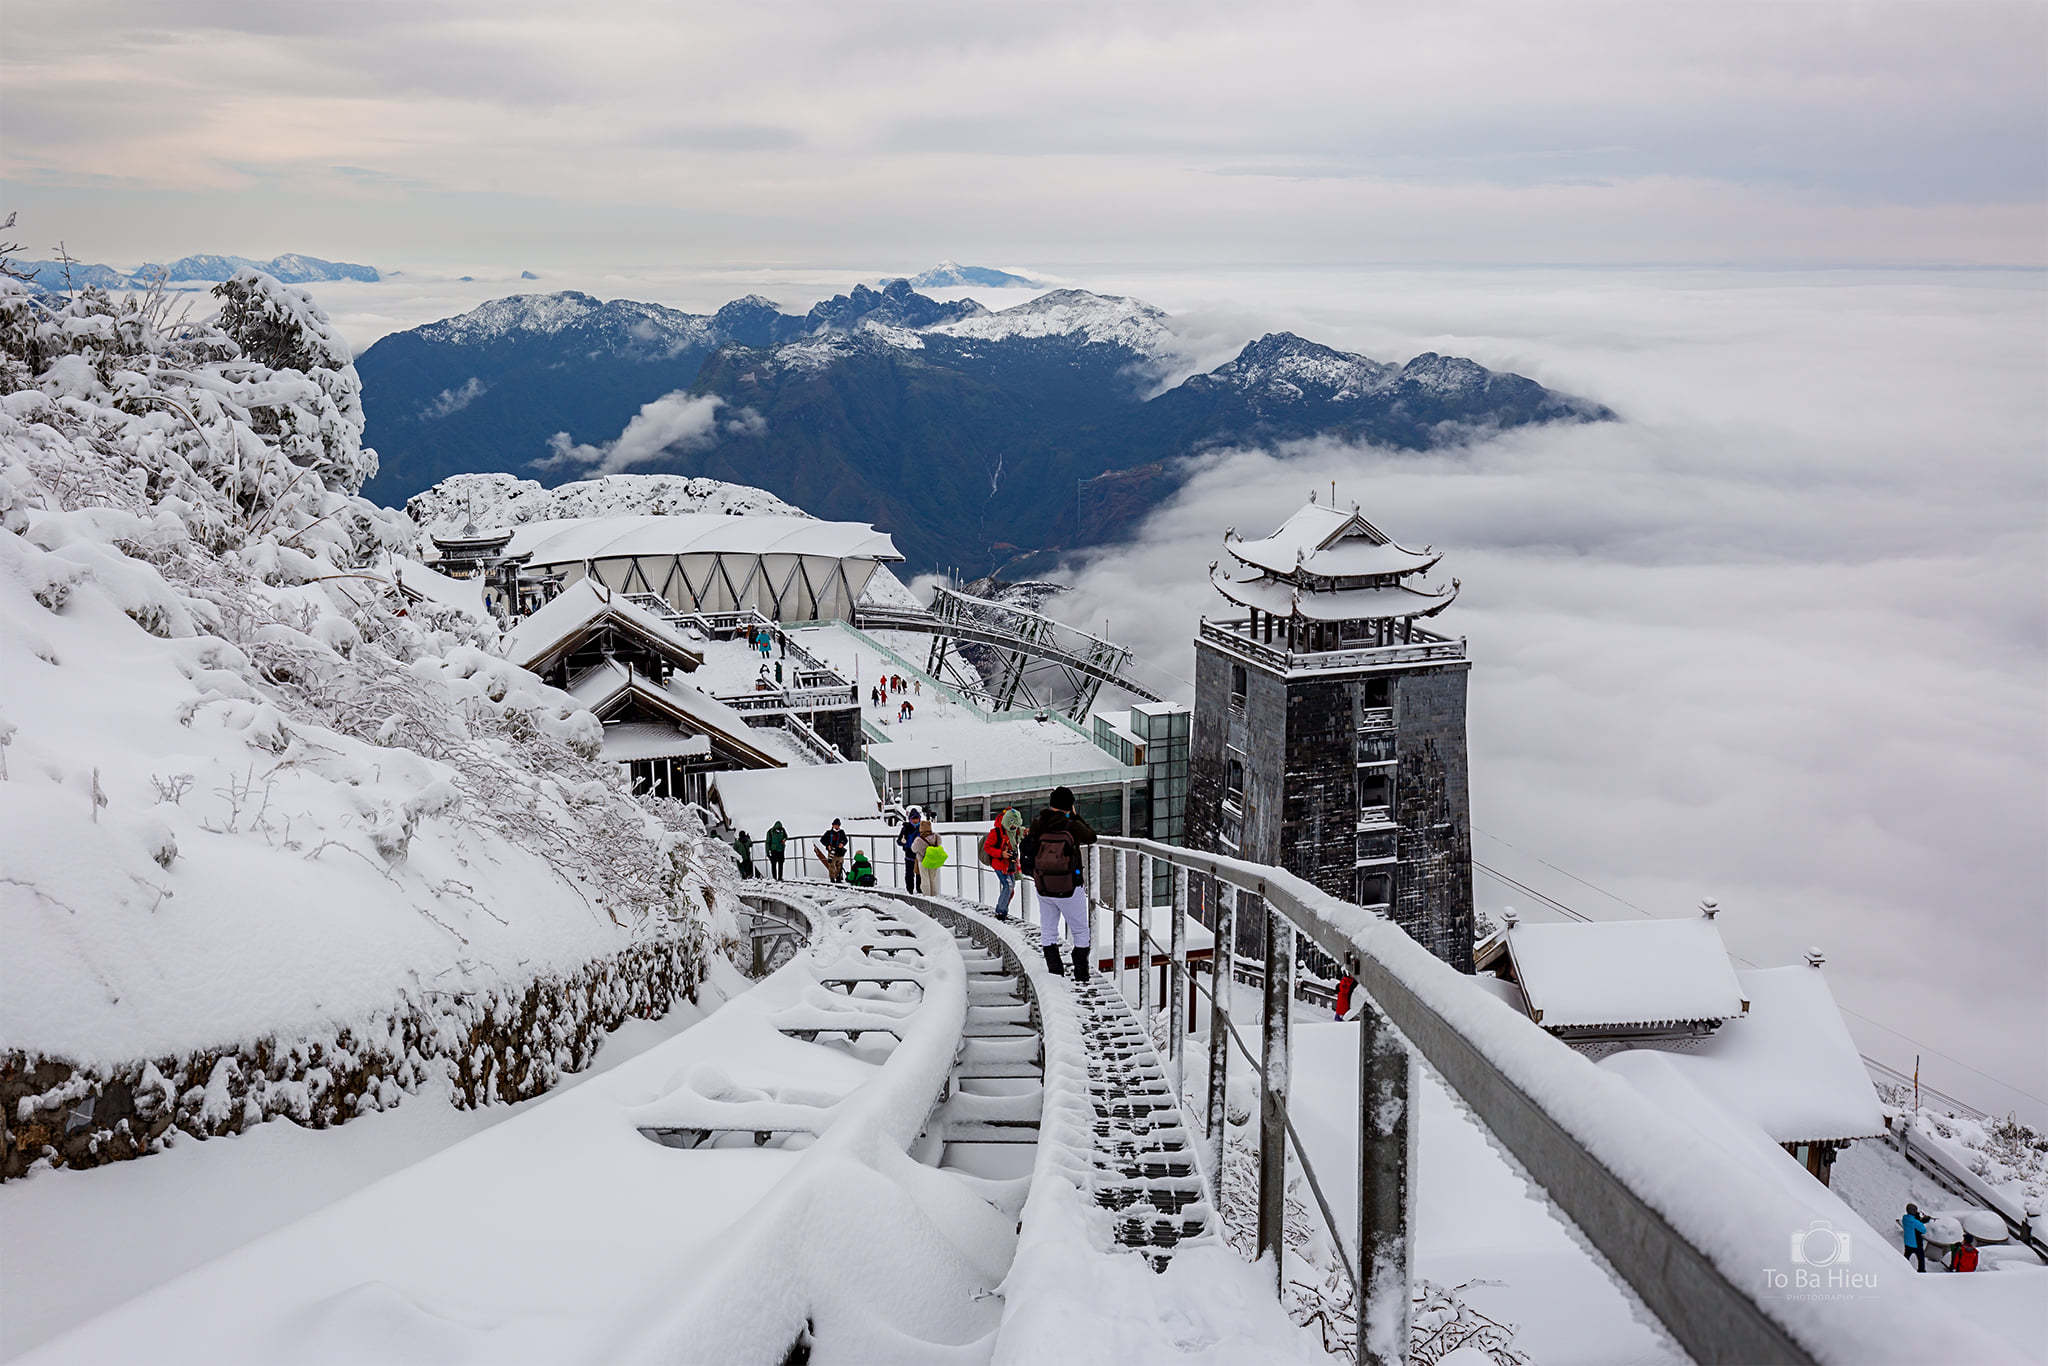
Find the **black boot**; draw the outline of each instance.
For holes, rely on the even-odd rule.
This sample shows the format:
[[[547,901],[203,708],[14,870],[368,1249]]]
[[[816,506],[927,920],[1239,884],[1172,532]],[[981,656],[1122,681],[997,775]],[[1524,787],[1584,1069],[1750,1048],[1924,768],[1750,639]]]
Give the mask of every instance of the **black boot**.
[[[1065,975],[1062,965],[1058,944],[1046,945],[1043,950],[1048,971],[1052,976],[1060,977]]]
[[[1078,983],[1087,983],[1090,979],[1090,974],[1088,960],[1090,949],[1077,947],[1073,949],[1071,955],[1074,980]]]

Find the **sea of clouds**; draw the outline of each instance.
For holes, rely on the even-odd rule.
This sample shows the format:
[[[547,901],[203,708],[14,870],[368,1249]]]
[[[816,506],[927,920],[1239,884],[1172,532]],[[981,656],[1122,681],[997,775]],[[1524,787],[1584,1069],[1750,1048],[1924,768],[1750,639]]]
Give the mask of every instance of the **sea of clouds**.
[[[1821,946],[1842,1005],[1948,1054],[1924,1059],[1928,1080],[1986,1106],[2048,1116],[2048,1107],[1963,1068],[1962,1062],[2048,1096],[2039,1002],[2048,951],[2048,297],[2039,273],[1821,273],[1513,270],[1132,281],[1224,339],[1256,316],[1393,361],[1426,349],[1462,353],[1611,405],[1621,422],[1517,432],[1423,457],[1322,441],[1201,456],[1188,485],[1125,545],[1077,561],[1066,616],[1109,629],[1186,678],[1198,616],[1231,614],[1204,581],[1227,525],[1256,537],[1329,484],[1404,544],[1434,544],[1464,592],[1438,625],[1469,640],[1475,856],[1596,917],[1683,914],[1713,895],[1733,951],[1768,966]],[[1915,1044],[1851,1016],[1867,1051],[1910,1067]],[[1546,913],[1484,875],[1480,904]]]

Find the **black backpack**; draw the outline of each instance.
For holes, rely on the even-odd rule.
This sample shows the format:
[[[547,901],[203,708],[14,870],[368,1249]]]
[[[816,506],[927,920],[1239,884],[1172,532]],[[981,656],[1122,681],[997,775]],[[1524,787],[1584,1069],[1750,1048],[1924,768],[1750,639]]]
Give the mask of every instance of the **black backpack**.
[[[1079,864],[1078,845],[1071,831],[1066,829],[1046,831],[1038,837],[1034,851],[1032,870],[1034,885],[1040,895],[1061,898],[1073,895],[1079,884]]]

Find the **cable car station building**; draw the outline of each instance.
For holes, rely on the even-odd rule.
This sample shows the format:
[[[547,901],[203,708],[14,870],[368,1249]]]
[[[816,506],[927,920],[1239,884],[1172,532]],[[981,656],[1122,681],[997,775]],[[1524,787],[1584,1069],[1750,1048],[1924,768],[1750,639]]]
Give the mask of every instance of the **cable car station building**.
[[[1224,534],[1230,567],[1210,566],[1211,584],[1243,615],[1201,622],[1198,633],[1187,825],[1190,846],[1285,868],[1333,894],[1386,914],[1436,955],[1465,973],[1473,971],[1473,899],[1467,761],[1465,644],[1421,625],[1453,604],[1459,589],[1423,585],[1441,555],[1399,545],[1358,513],[1318,503],[1312,500],[1261,541]]]

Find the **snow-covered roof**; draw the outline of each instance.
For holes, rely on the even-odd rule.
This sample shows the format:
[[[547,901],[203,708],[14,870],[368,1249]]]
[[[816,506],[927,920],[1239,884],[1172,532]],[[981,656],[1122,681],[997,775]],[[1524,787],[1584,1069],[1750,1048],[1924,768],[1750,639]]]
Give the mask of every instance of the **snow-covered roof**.
[[[779,819],[792,839],[816,837],[835,819],[847,822],[876,815],[879,799],[866,763],[849,762],[793,768],[721,771],[709,776],[709,792],[732,824],[758,837]]]
[[[1433,592],[1415,590],[1402,585],[1305,591],[1283,580],[1263,576],[1237,578],[1222,570],[1212,570],[1211,583],[1222,595],[1238,605],[1281,616],[1297,616],[1307,620],[1330,621],[1403,618],[1434,615],[1450,606],[1458,596],[1457,586]]]
[[[1747,1000],[1713,922],[1703,915],[1679,919],[1514,925],[1507,933],[1508,952],[1533,1019],[1547,1028],[1654,1025],[1729,1020],[1744,1014]]]
[[[920,699],[912,721],[886,725],[891,740],[869,742],[868,757],[889,773],[951,764],[956,797],[978,795],[972,787],[989,784],[1047,789],[1062,783],[1113,781],[1127,773],[1142,774],[1144,769],[1125,769],[1118,759],[1060,720],[1039,721],[1013,712],[993,719],[954,704],[941,709],[930,696]]]
[[[509,554],[527,554],[536,566],[571,564],[588,560],[643,555],[726,554],[786,554],[899,561],[903,558],[889,536],[864,523],[826,521],[808,517],[690,513],[673,515],[642,514],[536,521],[515,528]]]
[[[528,669],[595,623],[607,619],[623,623],[653,642],[687,671],[702,664],[703,656],[697,645],[662,618],[586,577],[573,583],[523,621],[508,635],[506,645],[508,658]]]
[[[1836,1141],[1876,1135],[1885,1131],[1879,1103],[1868,1073],[1819,967],[1799,965],[1741,972],[1737,976],[1751,1007],[1746,1017],[1732,1021],[1690,1050],[1673,1054],[1673,1066],[1729,1110],[1752,1119],[1777,1143]]]
[[[1226,534],[1225,549],[1246,565],[1274,574],[1289,575],[1298,571],[1322,577],[1350,577],[1420,572],[1437,563],[1441,555],[1430,550],[1414,551],[1398,545],[1354,509],[1347,511],[1313,502],[1302,507],[1266,538],[1247,540]]]
[[[708,735],[685,735],[673,727],[643,722],[621,722],[605,726],[602,744],[602,758],[610,762],[621,763],[644,759],[709,756],[710,742]]]
[[[484,581],[480,578],[454,579],[414,559],[393,556],[391,570],[395,584],[412,599],[433,602],[459,610],[481,621],[490,621],[483,605]]]
[[[659,684],[618,661],[608,659],[574,678],[567,690],[582,706],[600,714],[627,692],[653,709],[676,717],[680,723],[693,726],[772,766],[779,766],[785,761],[759,742],[741,714],[692,685],[672,677],[668,684]]]

